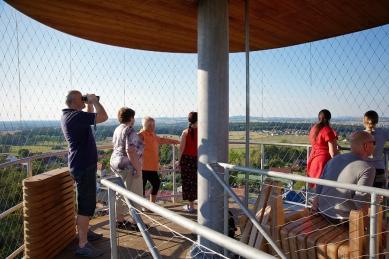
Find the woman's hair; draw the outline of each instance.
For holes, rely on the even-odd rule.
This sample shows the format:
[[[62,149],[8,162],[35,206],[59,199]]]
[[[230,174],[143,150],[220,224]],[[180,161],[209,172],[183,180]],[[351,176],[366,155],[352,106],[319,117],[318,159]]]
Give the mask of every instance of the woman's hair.
[[[379,121],[379,117],[378,115],[375,111],[371,110],[368,110],[364,115],[363,123],[369,128],[368,130],[371,134],[374,130],[375,126],[378,122]]]
[[[131,118],[134,118],[135,114],[135,111],[127,107],[122,107],[118,112],[118,119],[119,123],[123,124],[128,122],[131,121]]]
[[[192,139],[193,141],[194,139],[194,130],[192,130],[192,126],[197,122],[197,112],[190,112],[188,116],[188,132],[190,135]]]
[[[324,109],[320,111],[318,115],[318,122],[316,125],[316,127],[314,135],[314,139],[316,142],[316,139],[321,129],[325,126],[329,126],[330,124],[329,120],[331,119],[331,115],[330,111]]]

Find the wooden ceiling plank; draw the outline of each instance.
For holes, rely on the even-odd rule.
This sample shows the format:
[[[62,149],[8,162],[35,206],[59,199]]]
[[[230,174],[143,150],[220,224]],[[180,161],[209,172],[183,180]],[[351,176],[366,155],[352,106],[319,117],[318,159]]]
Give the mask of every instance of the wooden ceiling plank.
[[[266,0],[263,0],[259,1],[250,1],[250,5],[249,3],[250,10],[252,9],[261,10],[261,13],[265,14],[276,19],[282,18],[282,16],[287,15],[293,11],[289,6],[284,3],[280,1]]]
[[[124,21],[124,16],[120,19],[112,19],[106,18],[102,24],[101,20],[97,19],[93,16],[82,11],[82,7],[78,10],[73,12],[73,16],[68,19],[68,24],[71,24],[74,19],[80,21],[88,27],[88,29],[101,30],[102,28],[106,28],[103,30],[111,29],[113,33],[122,31],[130,29],[136,31],[139,26],[142,25],[144,33],[166,33],[170,31],[165,30],[167,24],[161,24],[157,26],[151,21],[147,19],[136,19],[136,21],[141,20],[141,23],[135,22]],[[191,31],[189,27],[184,30],[179,30],[180,26],[176,24],[175,26],[171,26],[173,34],[177,37],[187,38],[195,34],[197,39],[197,31]],[[45,9],[41,9],[41,14],[35,14],[35,17],[42,21],[50,21],[50,19],[45,19],[44,16],[40,17],[40,15],[43,15],[49,11],[53,14],[63,12],[62,8],[56,6]],[[69,28],[64,28],[69,31],[70,25]],[[180,32],[183,33],[185,34],[180,34]],[[116,16],[119,17],[119,15]]]
[[[313,5],[313,7],[317,9],[320,8],[320,11],[335,20],[339,18],[339,17],[343,17],[342,22],[343,26],[348,30],[355,30],[355,28],[362,30],[363,30],[363,26],[358,23],[354,23],[356,21],[346,14],[344,12],[327,1],[324,1],[318,6]]]
[[[124,14],[120,12],[113,14],[113,12],[108,12],[106,16],[99,18],[92,10],[97,10],[89,5],[78,5],[77,9],[72,10],[68,10],[72,15],[67,16],[67,20],[77,20],[89,24],[98,25],[100,22],[100,26],[111,27],[115,30],[126,30],[129,25],[140,25],[148,27],[153,28],[152,33],[164,31],[168,28],[170,28],[174,31],[183,31],[187,37],[188,36],[194,33],[197,34],[197,25],[194,30],[190,30],[192,29],[186,26],[184,30],[179,29],[183,27],[181,24],[177,24],[177,20],[171,20],[176,23],[172,24],[174,25],[161,22],[156,24],[155,20],[147,19],[147,17],[140,17],[133,13],[130,14],[126,13]],[[30,5],[31,9],[32,10],[28,12],[36,17],[40,16],[41,17],[50,12],[52,16],[55,13],[59,17],[67,8],[67,3],[63,2],[62,6],[60,5],[46,5],[37,12],[34,7],[34,3],[32,1]],[[134,17],[134,22],[130,21],[129,20],[127,15]],[[30,4],[26,4],[27,7]],[[113,18],[110,16],[114,16]]]
[[[387,9],[385,10],[389,12],[389,1],[387,0],[377,0],[377,2],[379,2],[383,8]]]
[[[283,26],[277,27],[279,28],[273,26],[272,24],[268,25],[259,21],[255,20],[254,20],[253,24],[258,24],[259,26],[250,25],[250,27],[254,27],[252,28],[258,27],[274,33],[277,33],[278,35],[282,35],[282,37],[287,38],[295,39],[296,37],[299,38],[304,39],[308,41],[313,38],[321,36],[316,31],[310,30],[308,33],[303,31],[299,29],[293,29],[297,26],[295,25],[287,24],[283,24]],[[278,23],[281,24],[281,22]],[[302,26],[299,27],[302,28]]]
[[[149,35],[139,34],[141,35],[133,35],[129,38],[135,49],[144,50],[150,50],[151,47],[155,46],[155,42],[156,38]],[[173,38],[167,39],[165,40],[170,40],[170,46],[164,46],[156,47],[155,51],[166,52],[176,52],[178,51],[182,53],[188,53],[187,48],[188,50],[188,43],[184,42],[183,44],[178,44],[181,43]],[[88,38],[94,38],[99,39],[100,42],[104,42],[105,38],[101,36],[102,34],[95,35],[95,31],[91,30],[86,30],[82,28],[78,28],[74,32],[75,36],[87,34]],[[119,46],[123,45],[123,40],[127,36],[116,34],[111,36],[111,44],[107,44],[110,45]],[[197,44],[194,44],[193,48],[197,49]],[[106,34],[109,35],[109,31],[107,31]]]
[[[313,38],[321,36],[312,30],[308,31],[308,32],[297,29],[299,28],[293,30],[289,29],[291,26],[283,21],[277,21],[271,17],[267,17],[266,15],[262,15],[254,10],[250,9],[250,16],[249,20],[250,24],[250,34],[257,33],[259,29],[259,31],[268,31],[268,34],[272,37],[275,35],[279,35],[276,37],[281,37],[291,43],[291,45],[299,44],[306,41],[312,41]],[[279,46],[285,46],[284,42]],[[237,9],[234,9],[234,12],[237,13]],[[299,41],[297,43],[296,40],[298,37]],[[278,24],[278,26],[274,26],[274,24]],[[245,14],[239,14],[243,16]],[[243,25],[244,27],[244,23],[242,20]],[[236,17],[237,15],[233,16]]]
[[[346,15],[350,16],[355,22],[355,24],[361,25],[364,31],[364,29],[366,29],[378,26],[379,24],[358,5],[360,4],[355,4],[355,2],[359,0],[351,1],[340,0],[338,1],[332,1],[331,4],[336,8],[343,11],[343,16]],[[357,28],[356,27],[360,28],[360,26],[356,26],[353,28]],[[376,1],[374,0],[369,0],[369,2],[372,1]],[[353,30],[353,32],[355,31],[357,30]]]
[[[133,32],[130,34],[123,31],[118,31],[113,33],[112,29],[102,28],[96,28],[96,26],[77,26],[77,24],[66,24],[62,22],[54,27],[60,30],[66,30],[68,26],[73,26],[72,35],[79,37],[86,38],[81,36],[84,34],[87,35],[87,39],[92,40],[90,41],[100,42],[105,44],[123,47],[128,47],[127,43],[133,43],[140,39],[151,38],[155,45],[155,40],[159,39],[163,39],[165,41],[169,41],[166,45],[170,45],[180,41],[177,35],[171,34],[167,34],[163,37],[158,34],[158,38],[152,37],[157,34],[148,32],[150,31],[139,30],[137,31],[141,33],[137,33]],[[190,39],[186,37],[182,37],[181,41],[186,42],[187,46],[192,46],[191,50],[196,49],[197,47],[197,39]],[[44,21],[48,24],[55,24],[56,21]],[[114,39],[119,38],[121,39],[120,44]],[[148,50],[143,47],[139,49]]]
[[[288,20],[293,18],[299,21],[304,24],[308,27],[317,31],[321,34],[327,34],[328,29],[336,30],[335,34],[343,32],[345,28],[339,21],[333,19],[313,6],[309,4],[302,0],[290,1],[280,0],[286,4],[284,5],[289,5],[294,12],[289,14],[285,16]]]
[[[278,37],[275,35],[270,35],[267,33],[259,33],[257,32],[249,34],[255,37],[250,37],[250,46],[256,47],[259,49],[264,49],[268,48],[272,45],[276,44],[279,45],[286,44],[290,43],[290,42]],[[240,34],[236,34],[232,33],[230,33],[229,41],[231,42],[235,41],[236,42],[241,42],[242,47],[244,50],[245,42],[245,38],[242,38]]]
[[[381,24],[385,22],[389,16],[389,10],[388,10],[379,2],[375,0],[372,0],[368,1],[356,1],[355,4],[361,8],[367,15],[371,17],[372,20],[376,21],[377,24]]]
[[[306,36],[310,38],[313,37],[313,38],[320,37],[323,35],[314,29],[315,28],[309,27],[307,30],[307,26],[294,19],[294,23],[291,23],[291,21],[283,17],[275,18],[264,15],[261,14],[261,11],[254,8],[250,9],[250,18],[256,19],[255,22],[260,20],[264,23],[268,23],[275,27],[274,28],[270,30],[283,30],[292,31],[293,33],[292,38],[294,37],[295,33],[303,37],[303,35],[308,35]]]
[[[104,8],[104,12],[105,16],[101,18],[109,17],[113,20],[128,21],[128,17],[134,18],[133,21],[139,21],[148,20],[148,23],[152,24],[155,26],[166,29],[170,27],[174,30],[178,30],[181,28],[192,30],[197,33],[197,23],[192,24],[185,22],[189,15],[187,12],[183,14],[181,12],[182,8],[165,8],[155,9],[155,6],[151,5],[147,7],[151,9],[148,11],[144,8],[138,8],[136,4],[135,6],[129,9],[122,9],[114,13],[115,9]],[[169,15],[168,11],[176,13],[174,17]],[[135,22],[141,25],[141,22]],[[179,24],[178,21],[183,21]],[[113,12],[115,15],[113,16]],[[156,10],[156,12],[153,11]]]

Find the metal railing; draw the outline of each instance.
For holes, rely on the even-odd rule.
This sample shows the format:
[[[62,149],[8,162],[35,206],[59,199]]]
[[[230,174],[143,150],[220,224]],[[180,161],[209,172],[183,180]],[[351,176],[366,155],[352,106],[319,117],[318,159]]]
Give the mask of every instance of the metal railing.
[[[111,242],[116,239],[116,230],[115,213],[111,213],[115,211],[115,196],[117,192],[131,201],[126,204],[133,202],[137,203],[142,206],[167,219],[194,233],[207,239],[216,244],[242,256],[247,259],[266,258],[275,258],[268,254],[240,242],[216,231],[208,228],[178,214],[173,212],[129,191],[125,188],[121,187],[117,184],[112,182],[108,179],[104,179],[100,182],[109,188],[110,197],[110,218],[109,222],[110,228],[110,234]],[[111,258],[115,259],[117,258],[116,245],[112,242],[111,247]],[[142,226],[141,220],[136,218],[135,219],[138,225]],[[141,232],[144,232],[144,227]],[[158,256],[153,258],[159,258]]]

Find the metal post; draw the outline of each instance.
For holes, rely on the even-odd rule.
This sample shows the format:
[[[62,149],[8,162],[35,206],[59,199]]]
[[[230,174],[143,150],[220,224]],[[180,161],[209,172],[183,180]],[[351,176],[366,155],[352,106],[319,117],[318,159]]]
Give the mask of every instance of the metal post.
[[[27,177],[29,178],[33,176],[32,169],[32,161],[30,158],[27,162]]]
[[[175,172],[176,166],[176,153],[175,146],[176,145],[172,144],[171,145],[173,149],[172,153],[173,159],[172,157],[173,161],[173,171],[172,175],[173,179],[173,195],[172,200],[174,204],[176,201],[177,186],[176,185],[176,170]]]
[[[117,259],[118,257],[117,248],[116,229],[116,222],[115,215],[116,217],[115,208],[116,192],[109,188],[108,190],[109,208],[109,215],[110,235],[111,255],[111,259]]]
[[[245,46],[246,68],[246,144],[245,151],[246,149],[245,163],[248,168],[250,165],[250,155],[249,151],[250,143],[250,139],[249,135],[250,129],[250,94],[249,61],[249,1],[245,0]],[[245,197],[244,202],[248,207],[249,185],[249,173],[245,173]]]
[[[308,200],[309,196],[308,198],[309,190],[309,183],[306,182],[305,185],[305,205],[306,209],[308,206]],[[310,150],[311,150],[309,146],[307,148],[307,164],[309,159],[310,154]]]
[[[384,170],[385,178],[385,183],[384,188],[387,189],[388,189],[388,163],[389,151],[384,151],[384,164],[385,172]],[[386,197],[384,196],[383,204],[387,206],[388,206],[388,197]],[[384,213],[385,216],[384,217],[385,220],[388,221],[388,217],[387,213]]]
[[[261,143],[261,169],[264,170],[265,155],[264,152],[264,145],[265,144]],[[263,184],[263,175],[261,175],[261,181]]]
[[[127,197],[124,197],[124,198],[130,209],[130,212],[138,227],[149,250],[149,251],[154,259],[160,259],[162,258],[153,240],[150,235],[147,231],[143,222],[143,221],[136,211],[132,205],[130,201]]]
[[[224,228],[224,233],[227,237],[228,235],[229,227],[228,222],[229,224],[229,195],[226,189],[224,188]],[[229,185],[229,170],[225,168],[224,171],[224,180],[227,185]],[[227,256],[228,256],[228,249],[226,248],[224,248],[224,255]]]
[[[378,195],[375,192],[371,193],[371,197],[370,218],[370,236],[369,241],[370,239],[369,246],[369,258],[376,258],[376,257],[378,250],[378,245],[379,247],[377,236],[377,219],[378,207],[377,203],[378,199]]]

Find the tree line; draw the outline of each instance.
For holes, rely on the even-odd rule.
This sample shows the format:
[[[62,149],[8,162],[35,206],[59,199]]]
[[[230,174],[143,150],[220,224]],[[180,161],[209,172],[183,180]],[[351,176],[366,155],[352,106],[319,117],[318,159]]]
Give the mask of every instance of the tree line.
[[[12,133],[0,133],[0,153],[8,152],[6,146],[29,146],[45,144],[51,144],[54,146],[59,143],[65,143],[61,128],[57,127],[44,127],[19,131]],[[284,131],[288,130],[303,131],[307,131],[314,125],[311,123],[297,123],[275,122],[250,122],[250,131]],[[187,127],[187,123],[181,122],[180,123],[170,124],[159,124],[155,130],[155,134],[181,135],[182,131]],[[96,132],[94,131],[96,142],[103,141],[108,137],[112,137],[114,131],[117,126],[99,126]],[[332,124],[332,126],[341,138],[356,130],[361,129],[360,125]],[[231,122],[229,125],[229,131],[246,131],[246,124],[243,122]],[[134,126],[135,131],[139,131],[142,126]]]

